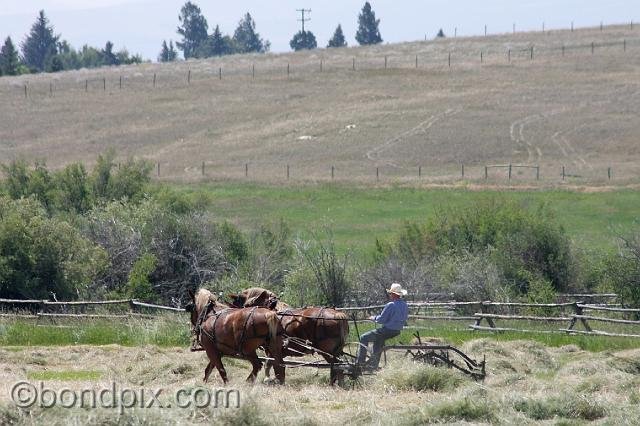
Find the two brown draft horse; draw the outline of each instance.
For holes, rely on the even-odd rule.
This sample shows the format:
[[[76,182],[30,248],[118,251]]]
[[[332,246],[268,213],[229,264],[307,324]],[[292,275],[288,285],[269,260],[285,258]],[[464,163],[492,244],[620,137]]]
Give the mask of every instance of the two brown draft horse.
[[[292,309],[282,302],[278,301],[276,309],[284,333],[287,338],[283,340],[282,356],[301,356],[318,352],[328,363],[333,364],[338,362],[349,333],[348,316],[344,313],[331,308],[321,307],[311,307]],[[274,302],[275,295],[266,289],[252,288],[232,296],[235,306],[260,306],[271,307],[276,306]],[[331,368],[330,379],[332,385],[343,381],[343,372],[339,369]],[[269,363],[266,368],[268,375]]]
[[[191,322],[199,334],[200,342],[207,354],[209,362],[205,370],[204,381],[206,383],[214,366],[216,367],[224,382],[228,381],[226,371],[221,360],[223,355],[245,359],[251,362],[253,368],[246,381],[254,382],[258,373],[262,367],[262,363],[256,353],[257,348],[262,347],[273,360],[276,377],[283,384],[285,379],[285,370],[282,364],[282,329],[279,323],[276,313],[266,308],[254,307],[241,309],[231,308],[218,302],[215,296],[206,289],[199,289],[195,295],[189,292],[193,302],[184,308],[191,313]]]

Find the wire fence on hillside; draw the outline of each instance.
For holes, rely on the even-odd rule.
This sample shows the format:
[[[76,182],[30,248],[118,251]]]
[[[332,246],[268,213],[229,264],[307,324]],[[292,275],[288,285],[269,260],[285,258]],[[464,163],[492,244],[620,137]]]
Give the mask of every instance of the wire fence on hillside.
[[[445,40],[425,43],[426,47],[419,53],[384,54],[376,50],[369,51],[363,50],[350,57],[343,52],[333,54],[331,48],[311,57],[302,57],[278,55],[232,60],[222,57],[195,62],[186,61],[164,66],[160,64],[143,64],[125,67],[113,67],[78,71],[70,78],[60,74],[26,75],[12,78],[8,83],[0,84],[0,95],[6,99],[33,99],[68,95],[123,92],[131,93],[184,88],[201,84],[221,84],[230,79],[257,80],[290,80],[314,76],[329,75],[342,71],[414,70],[420,72],[503,64],[515,65],[545,60],[560,60],[578,55],[582,58],[594,57],[603,52],[621,57],[631,57],[640,52],[640,38],[630,37],[611,40],[597,40],[587,43],[565,43],[560,39],[547,40],[543,45],[536,45],[534,41],[512,41],[492,46],[482,46],[483,38],[478,38],[475,43],[461,43]]]

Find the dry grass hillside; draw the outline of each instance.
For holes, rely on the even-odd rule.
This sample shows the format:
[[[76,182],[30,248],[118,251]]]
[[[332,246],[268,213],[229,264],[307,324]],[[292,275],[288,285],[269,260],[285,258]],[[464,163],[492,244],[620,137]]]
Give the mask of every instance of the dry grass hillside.
[[[640,27],[624,26],[469,38],[282,54],[234,56],[207,60],[78,71],[53,74],[0,78],[0,161],[44,159],[53,169],[75,161],[93,163],[97,154],[113,146],[120,157],[139,156],[161,164],[161,176],[174,180],[200,180],[204,161],[208,178],[245,179],[245,164],[249,164],[249,178],[266,181],[283,179],[289,163],[291,180],[329,180],[333,164],[336,178],[351,181],[373,181],[378,167],[381,179],[416,179],[421,165],[423,181],[448,183],[461,178],[461,164],[465,165],[465,178],[483,180],[487,164],[539,165],[541,183],[559,183],[562,165],[571,179],[594,183],[606,181],[608,166],[613,172],[613,183],[637,183],[640,172],[640,77]],[[513,180],[532,182],[536,174],[534,170],[516,169]],[[489,179],[503,180],[506,169],[489,169]]]

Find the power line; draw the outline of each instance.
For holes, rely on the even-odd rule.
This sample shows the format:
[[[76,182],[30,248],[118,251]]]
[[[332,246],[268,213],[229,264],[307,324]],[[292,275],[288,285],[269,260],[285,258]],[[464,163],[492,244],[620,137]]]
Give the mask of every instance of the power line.
[[[302,23],[302,32],[304,32],[305,31],[304,26],[305,22],[309,21],[312,19],[310,18],[305,18],[305,13],[311,13],[311,9],[296,9],[296,11],[301,13],[301,19],[297,19]]]

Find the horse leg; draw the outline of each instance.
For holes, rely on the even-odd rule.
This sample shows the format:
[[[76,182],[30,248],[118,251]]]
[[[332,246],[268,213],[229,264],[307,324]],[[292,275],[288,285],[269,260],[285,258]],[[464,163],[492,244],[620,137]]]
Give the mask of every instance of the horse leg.
[[[205,370],[205,375],[204,380],[205,384],[208,381],[209,375],[214,366],[216,367],[225,385],[228,381],[226,371],[222,363],[220,353],[213,347],[207,344],[206,351],[207,355],[210,361]]]
[[[251,362],[252,366],[252,371],[248,377],[246,382],[254,383],[256,379],[258,373],[262,367],[262,363],[258,358],[256,353],[255,351],[246,358]]]
[[[214,366],[212,362],[210,360],[205,369],[203,381],[205,383],[209,382],[208,381],[209,376]]]

